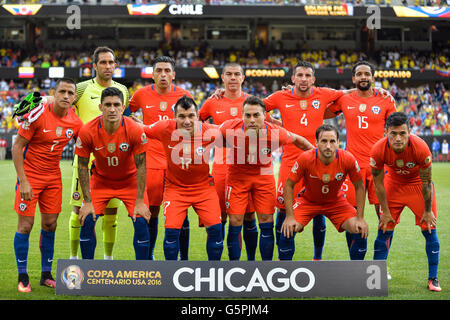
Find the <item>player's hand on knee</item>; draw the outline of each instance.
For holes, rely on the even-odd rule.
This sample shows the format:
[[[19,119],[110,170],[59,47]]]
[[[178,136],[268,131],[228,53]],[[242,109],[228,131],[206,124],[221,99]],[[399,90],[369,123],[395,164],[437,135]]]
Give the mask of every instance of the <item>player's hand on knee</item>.
[[[139,215],[143,217],[146,221],[148,224],[151,216],[151,215],[150,211],[145,203],[140,203],[136,202],[132,218],[135,223],[136,221],[136,216]]]
[[[286,218],[282,225],[281,230],[281,231],[286,238],[289,238],[293,236],[294,232],[299,232],[300,228],[300,224],[294,219],[296,218],[290,218],[286,217]]]
[[[431,211],[424,213],[420,221],[420,223],[426,222],[425,223],[427,224],[428,232],[431,233],[431,228],[436,227],[436,222],[437,222],[436,218],[432,213]]]
[[[355,225],[356,233],[361,233],[361,237],[365,239],[367,239],[369,232],[369,230],[368,225],[364,219],[357,218]]]
[[[379,226],[383,231],[384,234],[387,228],[389,223],[395,223],[395,221],[391,215],[392,214],[388,213],[383,212],[380,217]]]
[[[81,226],[83,226],[86,218],[91,214],[93,215],[93,219],[94,223],[96,220],[96,216],[94,210],[94,208],[92,202],[83,202],[78,215],[78,218],[80,222]]]

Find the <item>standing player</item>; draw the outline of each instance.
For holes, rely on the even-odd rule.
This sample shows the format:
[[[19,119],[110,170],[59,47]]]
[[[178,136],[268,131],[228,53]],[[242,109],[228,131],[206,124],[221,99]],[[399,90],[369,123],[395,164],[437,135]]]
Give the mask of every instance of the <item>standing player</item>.
[[[227,211],[230,221],[228,232],[227,242],[230,260],[239,260],[241,252],[238,236],[241,232],[244,216],[250,193],[257,214],[261,233],[259,243],[262,260],[272,260],[274,244],[273,225],[273,217],[276,194],[276,188],[273,172],[271,152],[286,144],[293,143],[297,147],[306,150],[314,148],[306,139],[290,132],[285,129],[265,121],[266,113],[264,102],[258,98],[251,96],[244,101],[243,108],[243,119],[226,120],[220,127],[222,134],[226,139],[227,146],[231,150],[228,161],[226,189],[226,203]]]
[[[124,116],[123,94],[118,88],[110,87],[102,91],[100,108],[102,115],[95,118],[83,126],[77,140],[75,152],[78,156],[78,168],[80,183],[84,196],[84,200],[78,216],[81,224],[80,241],[80,246],[83,259],[94,259],[96,245],[95,230],[96,215],[103,215],[107,204],[113,198],[117,198],[125,204],[130,217],[132,217],[135,231],[133,242],[137,260],[148,260],[149,235],[147,225],[150,215],[148,205],[144,202],[146,174],[145,159],[145,152],[147,140],[141,126],[131,119]],[[89,161],[91,152],[95,159],[92,166],[92,175],[89,179]]]
[[[55,282],[52,277],[51,273],[54,250],[54,242],[58,216],[61,211],[62,193],[61,174],[59,164],[64,147],[71,139],[77,136],[82,124],[81,120],[76,115],[72,106],[76,96],[76,86],[74,80],[63,78],[57,81],[53,102],[44,105],[44,110],[38,119],[29,125],[22,125],[19,129],[18,134],[12,149],[12,155],[18,178],[16,188],[15,209],[18,214],[18,225],[14,240],[14,248],[19,276],[18,285],[18,292],[30,292],[31,288],[27,271],[27,260],[29,244],[29,236],[33,227],[36,204],[39,203],[41,214],[41,235],[40,239],[41,259],[41,277],[40,284],[55,288]]]
[[[217,126],[199,121],[198,116],[197,106],[192,98],[184,96],[176,102],[174,107],[175,119],[162,120],[144,128],[147,137],[159,140],[163,146],[167,161],[167,168],[163,199],[165,226],[164,252],[166,260],[177,260],[180,243],[180,230],[186,217],[188,208],[192,206],[199,217],[200,224],[205,226],[208,234],[206,248],[209,260],[220,260],[223,249],[223,241],[221,225],[221,218],[219,201],[212,178],[209,174],[209,157],[211,149],[216,143],[221,143],[222,139]]]
[[[390,115],[386,122],[386,136],[374,145],[370,154],[370,164],[376,192],[381,207],[380,212],[380,221],[378,233],[374,246],[374,260],[386,260],[389,252],[391,238],[395,227],[400,221],[400,216],[405,206],[411,209],[416,217],[416,223],[421,229],[426,242],[425,248],[428,259],[428,289],[432,291],[442,291],[437,278],[440,246],[436,230],[437,211],[435,191],[432,181],[432,156],[427,144],[420,138],[410,133],[408,117],[404,113],[396,112]],[[387,168],[387,173],[383,172]]]
[[[175,77],[175,62],[172,58],[165,56],[157,57],[153,62],[153,78],[155,83],[144,87],[137,90],[131,98],[129,106],[131,112],[135,112],[141,109],[143,114],[143,121],[145,125],[150,125],[158,121],[163,120],[173,119],[174,115],[173,106],[179,99],[185,95],[192,97],[189,92],[173,84]],[[167,166],[167,162],[163,146],[160,141],[153,139],[149,140],[147,152],[147,188],[151,218],[149,223],[150,241],[150,249],[149,259],[154,260],[154,249],[156,242],[158,231],[158,220],[160,208],[163,198],[164,183]],[[180,260],[188,260],[189,234],[189,221],[187,215],[180,234]]]
[[[295,232],[300,232],[316,214],[321,214],[329,218],[339,232],[346,230],[353,235],[353,245],[350,250],[350,259],[355,260],[363,260],[366,253],[367,243],[368,229],[367,224],[364,220],[365,193],[358,164],[351,152],[339,149],[339,131],[333,126],[325,124],[319,127],[316,132],[316,140],[317,148],[303,153],[297,159],[286,182],[284,193],[286,208],[286,218],[282,226],[282,233],[280,237],[279,252],[280,260],[292,260],[295,249],[287,239],[295,237]],[[355,186],[356,192],[357,210],[346,200],[341,188],[346,175],[349,175],[352,182]],[[304,187],[295,203],[293,206],[294,187],[302,178]]]
[[[368,194],[369,203],[374,204],[378,216],[379,206],[370,171],[369,157],[370,151],[373,145],[384,136],[384,128],[385,122],[389,115],[396,111],[395,103],[390,99],[386,99],[380,95],[380,93],[372,88],[372,84],[374,81],[374,67],[367,62],[361,60],[352,67],[352,80],[356,87],[356,91],[352,93],[346,94],[339,99],[333,104],[328,107],[326,117],[332,117],[343,112],[345,119],[347,134],[347,139],[346,150],[352,153],[360,165],[363,182]],[[347,181],[343,185],[348,201],[356,207],[355,192],[352,184]],[[349,247],[351,245],[350,234],[346,234]]]
[[[242,84],[245,77],[242,67],[236,63],[229,63],[224,66],[221,77],[224,84],[225,90],[220,100],[212,97],[206,100],[199,112],[199,116],[200,120],[204,121],[211,117],[215,125],[221,125],[224,121],[237,118],[242,119],[242,108],[244,100],[249,96],[242,91]],[[217,193],[219,197],[222,215],[222,233],[225,238],[225,228],[227,217],[225,203],[225,184],[227,168],[226,160],[227,156],[226,148],[216,147],[212,172]],[[243,227],[243,237],[246,245],[247,257],[249,261],[255,260],[257,244],[258,234],[253,206],[250,200],[244,216]]]
[[[327,88],[314,87],[315,79],[315,71],[313,66],[308,62],[301,62],[293,67],[291,80],[294,86],[289,90],[280,90],[267,97],[264,101],[267,111],[278,109],[280,112],[284,128],[290,131],[306,138],[311,144],[315,144],[315,133],[317,128],[322,125],[326,108],[331,103],[335,101],[342,96],[345,92]],[[281,231],[281,226],[286,215],[284,200],[284,185],[289,174],[296,160],[302,151],[292,145],[285,145],[283,149],[282,159],[279,171],[277,191],[277,200],[276,204],[278,208],[275,228],[276,232],[276,238],[278,243]],[[316,215],[313,220],[314,260],[321,260],[324,244],[326,227],[325,218],[321,215]],[[294,193],[298,194],[302,186],[301,180],[295,187]],[[291,242],[295,241],[292,237]]]
[[[125,105],[127,105],[129,98],[128,90],[125,86],[112,80],[114,70],[117,65],[116,58],[112,49],[105,47],[99,47],[94,51],[93,58],[93,66],[96,72],[96,77],[77,84],[77,98],[75,102],[75,109],[82,122],[86,123],[100,115],[99,107],[101,94],[104,89],[108,87],[116,87],[121,91],[124,97]],[[69,233],[71,253],[69,258],[77,260],[79,242],[80,226],[78,215],[83,199],[82,191],[80,187],[77,168],[78,162],[76,154],[73,163],[72,191],[70,203],[73,207],[69,222]],[[104,252],[104,259],[113,259],[113,247],[115,242],[117,231],[117,209],[121,203],[116,199],[112,199],[109,203],[104,212],[102,228],[103,232]],[[93,159],[91,156],[90,162],[91,164]]]

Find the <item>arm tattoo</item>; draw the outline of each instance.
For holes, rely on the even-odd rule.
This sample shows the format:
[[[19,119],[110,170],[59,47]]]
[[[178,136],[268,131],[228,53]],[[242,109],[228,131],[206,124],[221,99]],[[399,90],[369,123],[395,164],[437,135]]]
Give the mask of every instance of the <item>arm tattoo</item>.
[[[419,170],[419,174],[420,178],[422,181],[422,193],[424,198],[425,206],[425,210],[427,211],[431,211],[432,203],[432,195],[431,174],[431,166],[427,168]]]
[[[142,199],[144,198],[144,194],[146,181],[146,153],[144,152],[142,153],[134,156],[134,160],[137,170],[137,198]]]
[[[83,197],[85,201],[89,202],[92,201],[91,198],[89,184],[89,171],[88,167],[89,163],[89,158],[79,157],[78,158],[78,173],[80,185],[83,193]]]

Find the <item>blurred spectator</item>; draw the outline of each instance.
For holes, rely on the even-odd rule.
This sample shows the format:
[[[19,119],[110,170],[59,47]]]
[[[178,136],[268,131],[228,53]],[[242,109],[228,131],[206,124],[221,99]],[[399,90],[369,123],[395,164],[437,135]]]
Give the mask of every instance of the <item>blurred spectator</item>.
[[[434,138],[433,140],[432,147],[432,151],[433,161],[435,162],[439,162],[439,157],[441,149],[441,147],[440,142],[436,139],[438,138]]]
[[[442,157],[443,161],[447,161],[449,160],[448,157],[449,147],[448,143],[446,139],[444,139],[442,144],[442,148],[441,153],[442,151]]]

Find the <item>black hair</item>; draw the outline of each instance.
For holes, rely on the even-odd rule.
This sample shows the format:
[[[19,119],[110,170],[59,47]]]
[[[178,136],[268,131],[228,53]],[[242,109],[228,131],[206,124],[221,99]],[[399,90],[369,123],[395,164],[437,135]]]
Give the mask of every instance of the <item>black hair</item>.
[[[155,58],[152,63],[153,68],[158,63],[170,63],[172,67],[172,71],[175,71],[175,60],[172,58],[168,56],[160,56],[156,58]]]
[[[193,106],[195,107],[196,114],[198,111],[198,107],[194,100],[191,98],[185,95],[182,97],[175,103],[174,108],[174,113],[177,114],[177,108],[180,107],[186,110],[187,110]]]
[[[293,68],[293,74],[295,74],[296,70],[298,67],[309,68],[312,70],[314,76],[315,72],[315,69],[311,63],[304,61],[299,61]]]
[[[108,87],[102,91],[101,98],[101,104],[105,98],[109,96],[118,96],[121,100],[122,104],[124,103],[124,99],[122,91],[115,87]]]
[[[358,66],[365,65],[369,67],[371,72],[371,74],[373,77],[375,73],[375,69],[373,65],[366,61],[360,60],[362,61],[358,61],[352,68],[352,76],[355,76],[356,72],[356,69]]]
[[[76,88],[76,84],[74,80],[70,78],[66,78],[62,77],[64,78],[59,78],[56,82],[55,86],[55,90],[61,83],[68,83],[74,85]]]
[[[387,129],[391,127],[395,127],[400,126],[404,124],[406,124],[409,129],[410,125],[410,124],[408,120],[408,116],[405,113],[401,112],[394,112],[388,117],[385,123],[385,128]]]
[[[262,107],[265,113],[266,110],[265,103],[259,98],[255,96],[250,96],[244,101],[243,106],[247,105],[245,104],[252,105],[258,105]]]
[[[116,61],[116,59],[114,51],[108,47],[103,46],[101,47],[97,47],[94,52],[93,57],[93,63],[96,64],[99,62],[99,54],[102,53],[106,53],[108,52],[112,54],[113,56],[114,61]]]
[[[316,140],[319,140],[319,137],[322,132],[329,131],[334,131],[336,134],[338,141],[339,139],[339,130],[334,126],[330,124],[324,124],[317,128],[315,135],[316,136]]]

